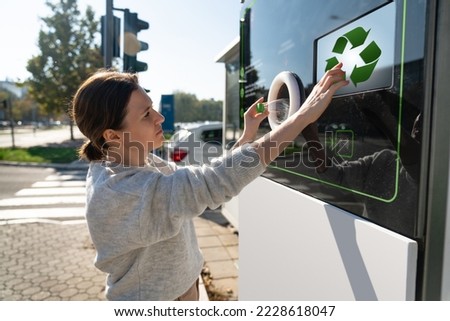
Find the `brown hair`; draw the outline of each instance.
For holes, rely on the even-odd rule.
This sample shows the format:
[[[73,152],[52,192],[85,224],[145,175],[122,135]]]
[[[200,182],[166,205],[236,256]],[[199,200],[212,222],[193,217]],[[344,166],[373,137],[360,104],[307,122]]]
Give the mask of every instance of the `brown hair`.
[[[104,159],[103,148],[108,147],[106,142],[103,136],[103,132],[107,129],[120,129],[126,114],[126,107],[133,91],[139,88],[138,77],[134,74],[126,73],[122,73],[114,71],[100,70],[87,79],[78,89],[72,101],[72,116],[80,131],[89,139],[80,149],[79,153],[80,157],[91,161]]]

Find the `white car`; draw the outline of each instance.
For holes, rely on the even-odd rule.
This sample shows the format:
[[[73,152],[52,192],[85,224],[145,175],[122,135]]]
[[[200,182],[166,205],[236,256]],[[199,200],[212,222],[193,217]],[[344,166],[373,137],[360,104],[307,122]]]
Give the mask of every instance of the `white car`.
[[[179,127],[169,141],[166,149],[169,160],[185,165],[200,165],[204,163],[210,163],[212,159],[222,155],[223,151],[222,147],[223,127],[222,122],[216,121],[212,122],[179,123]]]

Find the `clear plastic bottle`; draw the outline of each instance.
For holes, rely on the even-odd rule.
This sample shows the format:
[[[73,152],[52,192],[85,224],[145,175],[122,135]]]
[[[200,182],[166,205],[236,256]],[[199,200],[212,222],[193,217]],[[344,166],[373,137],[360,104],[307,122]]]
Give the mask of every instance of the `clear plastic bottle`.
[[[278,126],[289,117],[289,111],[290,103],[289,98],[280,98],[282,99],[278,99],[268,102],[265,103],[265,104],[269,113],[268,120],[271,127],[272,128],[274,128]]]

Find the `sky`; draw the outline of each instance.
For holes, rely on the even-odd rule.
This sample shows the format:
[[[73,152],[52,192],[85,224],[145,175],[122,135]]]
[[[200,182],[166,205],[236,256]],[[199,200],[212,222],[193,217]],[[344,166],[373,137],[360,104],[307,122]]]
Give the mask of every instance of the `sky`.
[[[138,60],[148,63],[148,70],[138,74],[143,87],[150,90],[150,95],[155,102],[159,102],[161,94],[172,94],[175,90],[194,94],[200,99],[210,99],[223,100],[225,95],[225,77],[224,64],[214,61],[239,34],[240,0],[114,0],[114,8],[128,9],[138,14],[139,19],[147,21],[151,27],[138,33],[138,39],[149,43],[149,49],[138,53]],[[30,77],[26,68],[27,60],[40,53],[37,43],[39,31],[44,25],[40,18],[53,15],[44,0],[13,0],[15,1],[0,1],[0,11],[2,15],[0,22],[0,80],[22,81]],[[98,19],[105,14],[106,0],[78,0],[78,8],[83,14],[88,3],[92,8]],[[123,27],[123,12],[114,10],[114,15],[122,19]],[[60,0],[50,0],[54,3]]]

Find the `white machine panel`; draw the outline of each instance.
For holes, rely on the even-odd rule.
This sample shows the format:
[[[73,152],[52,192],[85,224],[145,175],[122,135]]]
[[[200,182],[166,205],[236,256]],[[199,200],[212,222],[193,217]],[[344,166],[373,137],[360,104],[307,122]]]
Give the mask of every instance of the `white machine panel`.
[[[414,300],[417,257],[417,242],[388,230],[335,207],[265,178],[260,177],[244,189],[238,197],[239,211],[240,258],[239,263],[239,300]],[[261,195],[256,200],[255,195]]]

